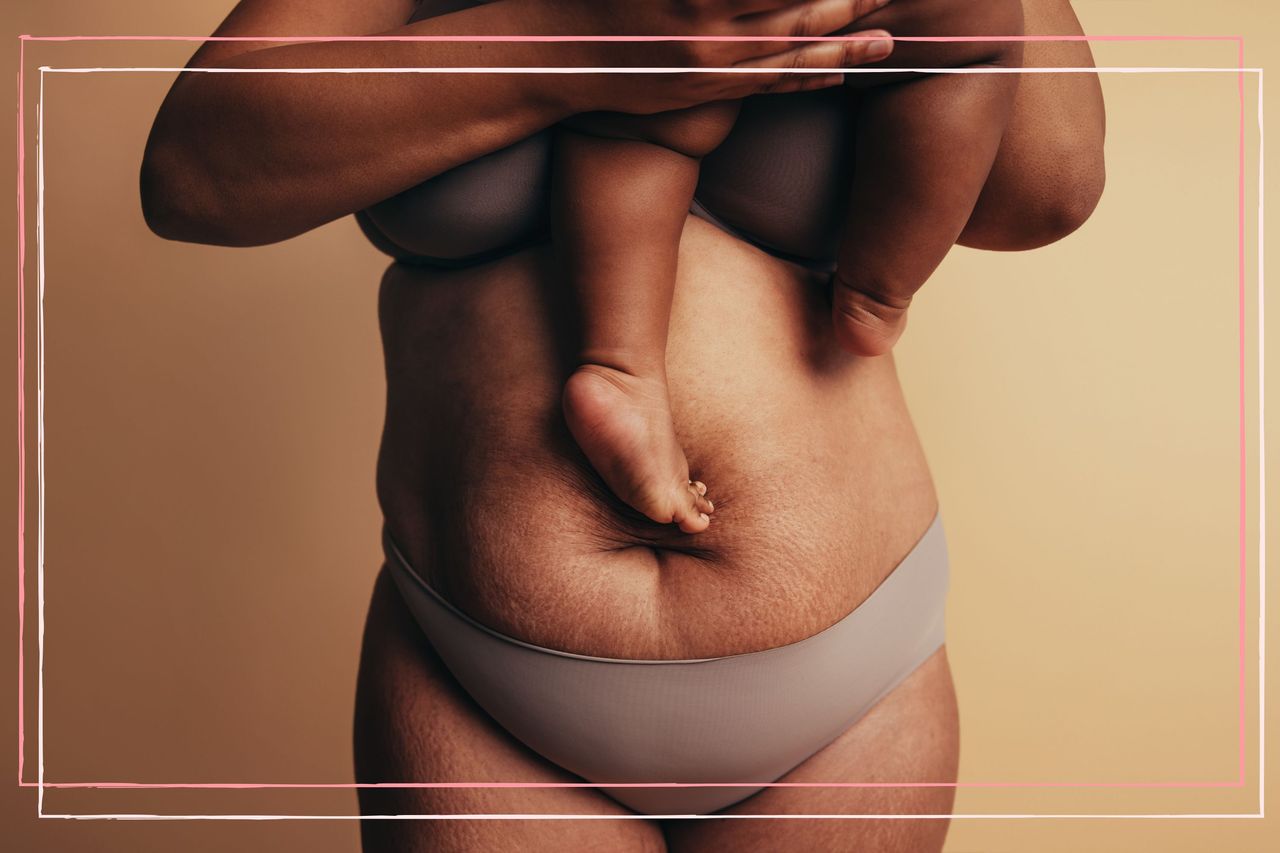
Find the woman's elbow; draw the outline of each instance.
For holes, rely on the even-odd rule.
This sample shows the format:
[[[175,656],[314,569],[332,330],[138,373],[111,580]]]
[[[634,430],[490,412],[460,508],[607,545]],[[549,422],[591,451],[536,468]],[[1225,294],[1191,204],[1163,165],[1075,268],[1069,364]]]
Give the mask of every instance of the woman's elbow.
[[[1025,177],[1012,196],[1003,192],[994,193],[998,198],[981,198],[960,240],[963,245],[975,248],[1002,251],[1023,251],[1042,247],[1061,240],[1079,229],[1091,216],[1099,203],[1105,184],[1105,164],[1101,145],[1094,148],[1064,152],[1045,165],[1038,175]]]
[[[209,194],[200,189],[198,180],[192,176],[180,157],[163,146],[149,145],[140,169],[139,186],[142,215],[149,229],[156,235],[165,239],[186,242],[233,245],[238,242],[226,223],[227,218],[219,213]]]
[[[223,183],[213,179],[211,170],[201,167],[187,146],[154,134],[147,144],[140,169],[139,186],[142,215],[147,226],[157,236],[170,240],[224,246],[252,246],[270,242],[252,228],[252,219],[236,209],[233,198]]]

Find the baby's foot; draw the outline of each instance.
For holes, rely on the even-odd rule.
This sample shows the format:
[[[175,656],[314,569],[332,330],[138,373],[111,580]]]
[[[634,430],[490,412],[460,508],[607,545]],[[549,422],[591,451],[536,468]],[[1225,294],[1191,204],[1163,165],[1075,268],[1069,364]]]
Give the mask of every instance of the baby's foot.
[[[570,431],[592,465],[619,498],[657,523],[676,523],[686,534],[706,531],[714,504],[705,497],[706,486],[689,481],[688,462],[675,435],[667,388],[662,377],[639,377],[610,367],[588,364],[579,367],[565,385],[562,404]]]

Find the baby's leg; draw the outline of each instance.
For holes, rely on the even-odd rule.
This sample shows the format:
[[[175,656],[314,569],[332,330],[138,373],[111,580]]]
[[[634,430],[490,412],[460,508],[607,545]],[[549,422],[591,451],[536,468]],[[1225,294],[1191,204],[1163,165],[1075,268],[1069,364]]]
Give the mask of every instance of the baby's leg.
[[[855,174],[851,196],[851,217],[841,245],[833,299],[836,336],[845,348],[861,356],[887,353],[902,332],[910,298],[941,262],[965,226],[990,171],[1012,107],[1018,76],[1015,72],[916,75],[850,74],[852,84],[867,87],[859,107]],[[1017,36],[1022,33],[1020,0],[896,0],[860,25],[883,27],[898,36]],[[1020,42],[899,42],[885,67],[973,68],[1021,66]]]
[[[556,139],[553,172],[553,240],[580,310],[581,343],[575,370],[564,387],[563,406],[569,429],[591,463],[619,498],[654,521],[678,524],[685,533],[705,530],[713,507],[702,484],[689,481],[689,465],[674,431],[667,387],[665,355],[679,241],[698,176],[700,157],[718,145],[735,120],[737,103],[723,103],[646,117],[598,113],[576,117],[561,126]]]

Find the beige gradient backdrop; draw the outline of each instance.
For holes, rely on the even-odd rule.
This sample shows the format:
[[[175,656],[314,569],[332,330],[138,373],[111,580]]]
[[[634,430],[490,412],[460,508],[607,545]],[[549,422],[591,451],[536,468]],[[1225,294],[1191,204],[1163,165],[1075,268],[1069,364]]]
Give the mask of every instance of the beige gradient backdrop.
[[[45,764],[49,781],[349,782],[349,728],[360,627],[379,552],[373,470],[383,396],[373,299],[382,262],[347,219],[278,246],[236,251],[165,243],[144,229],[135,181],[143,142],[168,74],[52,75],[45,84],[47,244],[47,589]],[[1237,429],[1235,211],[1237,93],[1234,75],[1107,75],[1109,184],[1099,211],[1080,233],[1049,249],[1015,256],[956,251],[923,293],[897,358],[940,491],[955,561],[948,641],[963,712],[962,782],[1230,782],[1237,776]],[[1257,812],[1257,321],[1252,260],[1247,301],[1249,487],[1247,776],[1244,788],[964,787],[959,813]],[[4,787],[4,849],[78,851],[357,849],[356,823],[124,823],[36,820],[34,790]],[[1280,842],[1274,821],[956,821],[948,851],[1275,850]],[[1076,6],[1090,33],[1244,33],[1250,65],[1267,65],[1277,54],[1280,14],[1248,0],[1203,4],[1148,0],[1080,0]],[[6,5],[4,34],[207,34],[232,2],[115,1]],[[47,812],[353,812],[350,792],[141,792],[49,791]],[[136,45],[30,45],[26,65],[181,65],[187,47]],[[27,777],[35,779],[35,372],[28,372]],[[1096,48],[1100,65],[1232,65],[1234,46],[1106,44]],[[0,670],[8,689],[0,732],[16,730],[13,651]],[[34,366],[35,255],[28,255],[28,363]],[[16,352],[13,290],[3,302],[6,353]],[[1249,85],[1249,181],[1257,167],[1253,78]],[[7,599],[0,636],[16,637],[15,600]],[[7,40],[2,63],[17,69],[17,39]],[[28,135],[28,190],[34,189],[33,135]],[[6,205],[0,227],[14,234],[14,207]],[[1256,256],[1251,182],[1249,253]],[[10,450],[3,463],[13,484],[18,466]],[[16,446],[12,414],[0,439]],[[11,284],[15,240],[6,241]],[[12,130],[2,152],[13,163]]]

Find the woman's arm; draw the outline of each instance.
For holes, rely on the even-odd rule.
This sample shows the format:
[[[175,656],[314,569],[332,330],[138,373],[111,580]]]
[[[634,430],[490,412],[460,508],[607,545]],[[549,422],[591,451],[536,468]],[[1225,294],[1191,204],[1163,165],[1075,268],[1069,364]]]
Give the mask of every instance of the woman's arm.
[[[228,245],[257,245],[285,239],[372,204],[450,168],[510,144],[575,113],[604,109],[651,113],[766,91],[786,91],[839,82],[770,72],[769,68],[850,66],[862,61],[869,42],[794,45],[785,41],[755,42],[596,44],[417,42],[393,41],[282,43],[208,42],[193,57],[190,68],[293,68],[581,65],[752,66],[761,74],[571,75],[388,73],[183,73],[173,85],[156,118],[141,167],[143,215],[154,232],[167,238]],[[242,0],[214,35],[446,35],[707,33],[786,37],[834,32],[880,4],[873,0],[571,0],[502,0],[407,25],[413,0]]]
[[[1036,248],[1057,241],[1079,228],[1095,209],[1105,181],[1103,146],[1106,119],[1098,75],[1074,73],[1022,74],[1010,122],[988,181],[959,242],[973,248],[1010,251]],[[1068,0],[1023,0],[1026,35],[1079,35],[1083,32]],[[1027,42],[1022,63],[1029,67],[1093,67],[1093,59],[1087,41],[1056,42]]]

